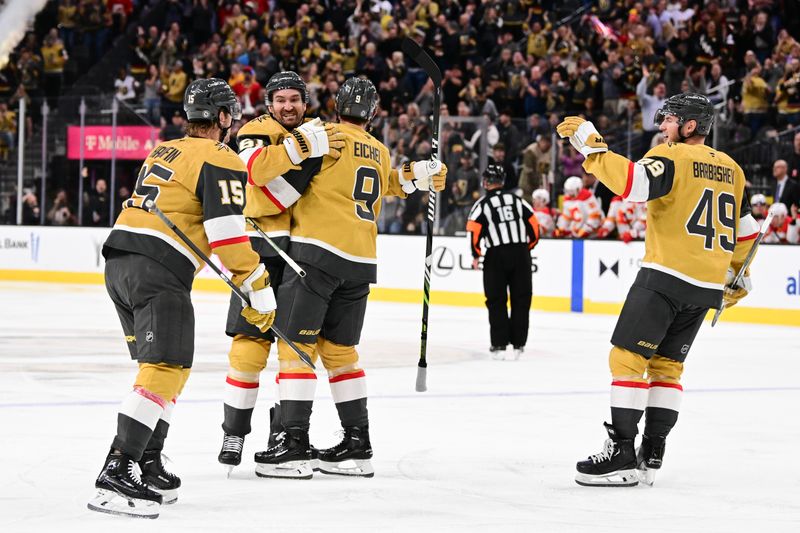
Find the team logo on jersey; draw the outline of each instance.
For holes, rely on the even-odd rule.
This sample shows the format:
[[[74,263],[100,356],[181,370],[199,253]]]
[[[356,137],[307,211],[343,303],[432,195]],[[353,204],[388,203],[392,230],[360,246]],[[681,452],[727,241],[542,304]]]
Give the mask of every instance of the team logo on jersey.
[[[153,342],[154,340],[154,335],[153,331],[147,331],[146,334],[145,338],[146,342]]]
[[[690,345],[686,344],[684,344],[681,349],[681,353],[682,355],[686,355],[688,352],[690,348]]]

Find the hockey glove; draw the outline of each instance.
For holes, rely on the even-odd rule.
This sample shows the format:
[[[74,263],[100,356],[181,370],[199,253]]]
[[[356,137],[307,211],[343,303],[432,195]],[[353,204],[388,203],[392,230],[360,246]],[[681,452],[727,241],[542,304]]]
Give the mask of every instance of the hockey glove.
[[[580,117],[571,116],[566,118],[557,127],[558,134],[563,138],[568,137],[571,145],[585,157],[594,153],[608,152],[608,147],[601,136],[592,123]]]
[[[435,159],[431,159],[426,161],[406,162],[398,171],[400,184],[403,190],[406,194],[410,194],[417,190],[425,192],[429,190],[431,179],[433,180],[434,191],[439,192],[443,190],[445,186],[447,171],[446,165]]]
[[[727,308],[734,306],[752,290],[752,283],[748,272],[746,272],[735,286],[732,284],[736,275],[734,269],[729,267],[727,272],[726,283],[724,289],[723,296],[724,306]]]
[[[288,156],[294,165],[298,165],[308,158],[320,157],[327,155],[335,159],[339,158],[345,145],[345,136],[338,129],[335,124],[329,123],[323,124],[319,118],[305,123],[291,131],[283,142]]]
[[[269,282],[269,275],[263,264],[259,264],[258,266],[242,284],[242,289],[248,296],[250,300],[250,306],[245,306],[240,314],[250,323],[255,326],[262,332],[266,332],[274,322],[275,316],[276,302],[273,290]]]

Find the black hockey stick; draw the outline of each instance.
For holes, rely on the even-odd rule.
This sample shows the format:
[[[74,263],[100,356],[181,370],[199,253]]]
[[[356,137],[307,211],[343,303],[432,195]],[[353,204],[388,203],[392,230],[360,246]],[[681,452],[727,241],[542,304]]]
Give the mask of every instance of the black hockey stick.
[[[217,273],[220,277],[246,305],[250,306],[250,301],[247,295],[238,287],[233,282],[220,268],[215,265],[205,253],[196,246],[194,242],[163,213],[153,200],[147,199],[144,204],[144,209],[156,215],[188,246],[211,268]],[[315,366],[309,357],[301,350],[278,329],[273,326],[271,328],[275,335],[285,342],[300,358],[303,362],[311,368],[315,370]]]
[[[267,242],[286,263],[301,277],[306,277],[306,272],[287,254],[259,227],[254,219],[250,217],[246,217],[246,221],[252,226],[253,226],[260,236],[266,240]]]
[[[432,262],[432,252],[433,230],[437,195],[431,178],[429,185],[426,240],[426,250],[421,338],[420,355],[416,384],[416,391],[423,392],[427,390],[427,363],[426,359],[430,292],[430,282]],[[416,42],[409,38],[405,38],[401,45],[403,52],[421,67],[432,81],[434,86],[431,150],[431,158],[438,160],[439,130],[442,76],[441,71],[429,54],[424,51]]]
[[[743,264],[738,273],[730,285],[731,287],[735,287],[743,277],[745,272],[752,262],[754,258],[756,250],[770,226],[774,213],[769,211],[750,250],[744,260]],[[719,309],[717,309],[712,320],[712,327],[715,326],[722,312],[725,308],[724,301],[722,305]]]

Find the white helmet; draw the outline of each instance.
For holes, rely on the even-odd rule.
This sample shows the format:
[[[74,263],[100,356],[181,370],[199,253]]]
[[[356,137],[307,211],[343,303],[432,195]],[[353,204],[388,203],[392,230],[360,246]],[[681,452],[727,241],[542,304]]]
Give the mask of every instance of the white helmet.
[[[750,204],[753,205],[759,204],[764,205],[767,203],[765,195],[761,194],[754,194],[750,199]]]
[[[540,189],[533,190],[532,197],[533,200],[538,200],[542,201],[545,205],[549,205],[550,201],[550,197],[549,192],[545,189]]]
[[[783,203],[778,202],[773,204],[769,209],[772,214],[777,217],[782,216],[788,216],[788,211],[786,205]]]
[[[583,187],[583,182],[581,178],[576,176],[568,177],[564,184],[564,194],[571,196],[577,196],[580,191]]]

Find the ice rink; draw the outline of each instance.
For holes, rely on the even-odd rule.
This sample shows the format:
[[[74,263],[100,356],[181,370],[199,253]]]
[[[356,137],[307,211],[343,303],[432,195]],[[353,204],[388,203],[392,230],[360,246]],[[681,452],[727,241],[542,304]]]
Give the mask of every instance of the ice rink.
[[[316,475],[311,481],[260,479],[254,475],[253,453],[265,448],[271,388],[263,387],[241,465],[228,480],[216,459],[221,443],[222,396],[229,342],[222,332],[228,299],[223,293],[194,293],[197,327],[195,366],[183,396],[178,401],[166,450],[183,482],[177,504],[163,507],[157,522],[94,514],[85,508],[115,429],[117,407],[136,375],[113,307],[101,286],[1,283],[0,288],[0,419],[1,435],[0,532],[91,532],[164,531],[258,531],[262,532],[349,531],[465,532],[470,531],[610,532],[627,531],[713,532],[800,531],[800,474],[797,457],[800,440],[800,328],[720,323],[714,330],[705,324],[690,354],[683,382],[686,392],[678,425],[668,440],[665,464],[653,488],[585,488],[574,484],[574,462],[601,450],[605,435],[602,423],[608,416],[609,376],[606,358],[615,317],[534,312],[526,355],[516,363],[489,360],[488,326],[485,309],[432,306],[430,321],[428,393],[413,391],[418,357],[421,305],[370,303],[359,353],[367,373],[375,476],[369,480]],[[337,443],[338,421],[326,380],[320,378],[311,431],[312,442],[321,448]],[[272,381],[276,367],[273,351],[264,384]]]

